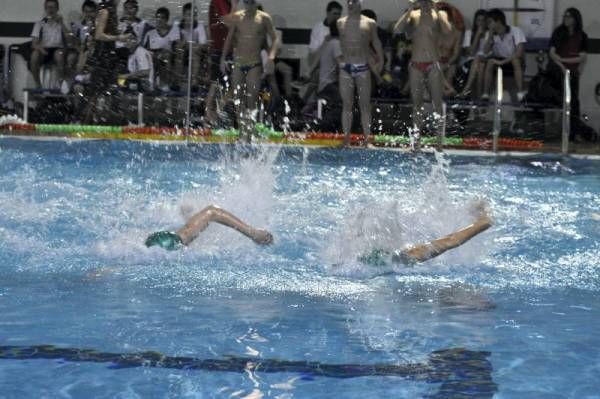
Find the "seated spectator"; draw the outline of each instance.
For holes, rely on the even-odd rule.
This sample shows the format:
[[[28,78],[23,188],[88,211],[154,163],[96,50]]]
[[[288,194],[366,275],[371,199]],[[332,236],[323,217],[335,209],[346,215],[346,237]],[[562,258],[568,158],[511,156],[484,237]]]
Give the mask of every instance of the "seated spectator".
[[[148,22],[138,17],[139,6],[137,0],[126,0],[123,4],[123,17],[119,19],[118,30],[120,34],[131,34],[137,38],[138,42],[142,41],[146,33],[151,28]],[[116,44],[117,51],[123,68],[126,65],[129,57],[128,42],[117,41]]]
[[[450,26],[450,31],[440,37],[438,45],[440,65],[443,72],[444,93],[447,97],[456,95],[456,91],[454,87],[454,79],[456,74],[458,62],[461,55],[461,48],[463,40],[464,26],[464,22],[462,16],[456,8],[444,2],[440,2],[436,4],[436,9],[446,12]]]
[[[154,88],[154,70],[152,54],[142,46],[137,38],[133,33],[130,40],[126,42],[129,53],[127,71],[128,72],[119,76],[119,84],[132,89],[136,89],[135,84],[138,91],[152,91]]]
[[[506,17],[503,11],[499,9],[493,9],[488,12],[487,16],[488,26],[490,33],[487,38],[484,50],[486,54],[491,54],[491,58],[486,63],[484,82],[484,92],[482,96],[484,100],[488,99],[496,71],[498,67],[502,68],[505,76],[514,76],[517,89],[517,97],[518,101],[522,101],[526,94],[524,87],[524,59],[526,38],[524,33],[519,27],[506,25]]]
[[[45,0],[45,17],[40,21],[35,24],[31,35],[33,40],[32,45],[31,66],[31,70],[36,87],[42,87],[40,74],[41,66],[53,63],[56,67],[59,80],[64,83],[65,75],[65,48],[67,43],[67,39],[71,34],[66,27],[62,15],[58,14],[59,8],[59,4],[58,0]]]
[[[137,0],[126,0],[123,4],[124,17],[120,18],[118,28],[120,33],[122,34],[126,32],[128,33],[132,32],[140,43],[147,32],[151,27],[147,21],[138,17],[139,6]],[[130,47],[127,42],[117,42],[116,46]]]
[[[82,16],[81,20],[71,23],[71,31],[74,38],[72,45],[67,54],[67,63],[69,70],[76,72],[72,76],[77,74],[77,67],[79,56],[86,45],[87,40],[93,33],[97,11],[97,6],[95,2],[91,0],[85,0],[82,5]]]
[[[412,43],[406,34],[402,33],[398,33],[393,36],[392,40],[390,58],[386,60],[384,79],[391,81],[396,93],[395,97],[407,97],[410,93],[410,81],[409,70],[412,48],[411,50]]]
[[[173,65],[175,44],[180,40],[181,35],[178,27],[169,25],[170,11],[166,8],[162,7],[157,10],[155,15],[156,21],[156,28],[147,32],[143,41],[143,46],[152,52],[154,64],[157,74],[157,84],[161,90],[166,91],[170,90],[170,86],[174,81],[171,71]]]
[[[588,46],[588,36],[583,30],[582,16],[579,10],[575,8],[570,8],[565,11],[563,18],[563,23],[554,30],[550,43],[550,50],[549,54],[550,60],[547,70],[549,76],[553,84],[551,85],[562,93],[564,89],[564,74],[568,69],[571,73],[570,77],[571,95],[571,116],[573,120],[578,122],[580,117],[580,103],[579,98],[580,84],[580,77],[586,58],[586,54]]]
[[[186,3],[183,7],[182,20],[175,23],[179,30],[180,34],[180,39],[176,44],[175,70],[180,77],[181,82],[187,80],[188,70],[186,67],[189,63],[189,46],[192,42],[192,86],[198,86],[201,79],[200,71],[202,52],[206,47],[208,43],[205,26],[197,21],[197,8],[192,19],[192,3]]]
[[[88,37],[93,34],[93,30],[97,14],[97,4],[92,0],[85,0],[82,5],[81,10],[82,13],[81,20],[71,23],[71,28],[72,34],[76,41],[74,44],[80,51],[85,45]]]
[[[485,10],[479,9],[474,16],[472,29],[466,31],[463,42],[463,50],[464,62],[463,66],[468,69],[468,78],[460,94],[461,98],[469,95],[473,92],[473,98],[480,98],[483,86],[483,75],[485,64],[485,46],[486,36],[488,35],[487,14]],[[473,91],[474,84],[476,85]]]

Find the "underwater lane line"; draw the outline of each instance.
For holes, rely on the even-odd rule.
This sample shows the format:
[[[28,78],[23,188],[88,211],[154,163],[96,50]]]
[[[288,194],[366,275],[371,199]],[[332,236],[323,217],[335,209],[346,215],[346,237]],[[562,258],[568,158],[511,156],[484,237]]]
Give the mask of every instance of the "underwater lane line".
[[[431,352],[426,361],[419,363],[395,364],[328,364],[319,362],[282,360],[278,359],[263,359],[233,356],[227,356],[221,359],[203,359],[188,357],[169,356],[153,351],[134,353],[116,353],[102,352],[91,349],[69,348],[62,348],[51,345],[34,345],[30,346],[0,346],[0,360],[59,360],[71,362],[109,363],[109,368],[118,369],[143,367],[151,368],[243,373],[248,371],[268,373],[298,373],[306,377],[322,377],[343,379],[363,377],[397,377],[409,380],[438,384],[442,384],[438,392],[426,398],[462,397],[461,395],[475,396],[479,398],[492,398],[498,387],[492,378],[493,367],[488,359],[490,352],[473,351],[462,348],[452,348]]]

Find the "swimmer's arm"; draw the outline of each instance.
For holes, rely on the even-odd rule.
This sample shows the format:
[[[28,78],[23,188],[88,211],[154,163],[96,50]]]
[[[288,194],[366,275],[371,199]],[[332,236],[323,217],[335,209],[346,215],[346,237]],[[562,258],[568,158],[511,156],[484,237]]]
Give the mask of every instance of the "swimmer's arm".
[[[485,231],[491,227],[492,223],[490,217],[480,217],[475,223],[465,228],[438,239],[425,244],[420,244],[401,252],[401,257],[407,258],[417,263],[425,262],[438,256],[449,250],[459,247],[477,235]]]
[[[235,216],[231,213],[225,210],[215,206],[209,206],[196,214],[187,222],[185,226],[176,232],[185,245],[191,243],[200,233],[206,229],[211,222],[215,222],[231,228],[246,236],[259,244],[266,245],[272,243],[273,239],[272,235],[268,232],[264,230],[254,228]]]

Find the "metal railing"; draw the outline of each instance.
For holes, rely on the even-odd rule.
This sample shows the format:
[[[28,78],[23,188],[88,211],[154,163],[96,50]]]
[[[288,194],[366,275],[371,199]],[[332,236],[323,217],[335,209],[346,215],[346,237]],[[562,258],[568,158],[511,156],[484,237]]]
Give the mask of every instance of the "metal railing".
[[[562,153],[566,156],[569,152],[569,142],[571,130],[571,100],[572,102],[571,83],[570,81],[571,77],[571,71],[566,68],[564,76],[564,90],[563,103],[562,126]]]

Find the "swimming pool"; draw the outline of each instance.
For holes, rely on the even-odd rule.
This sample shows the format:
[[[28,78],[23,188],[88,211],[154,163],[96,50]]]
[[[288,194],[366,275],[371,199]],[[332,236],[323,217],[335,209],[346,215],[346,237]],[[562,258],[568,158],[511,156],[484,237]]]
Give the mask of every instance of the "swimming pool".
[[[413,155],[389,151],[377,151],[139,143],[111,141],[44,141],[1,138],[0,147],[0,396],[4,398],[43,397],[94,398],[286,398],[445,397],[550,398],[597,398],[600,391],[600,281],[599,262],[600,162],[547,157],[519,158]],[[462,247],[414,269],[367,267],[356,261],[357,254],[372,245],[417,242],[443,235],[472,221],[464,204],[476,195],[488,197],[496,223],[495,227]],[[228,229],[213,225],[185,251],[174,253],[145,248],[142,241],[152,230],[177,228],[184,220],[180,209],[197,210],[209,203],[221,205],[253,223],[273,230],[277,241],[271,248],[258,247]],[[494,309],[478,295],[452,307],[444,299],[444,289],[458,282],[479,288],[494,304]]]

